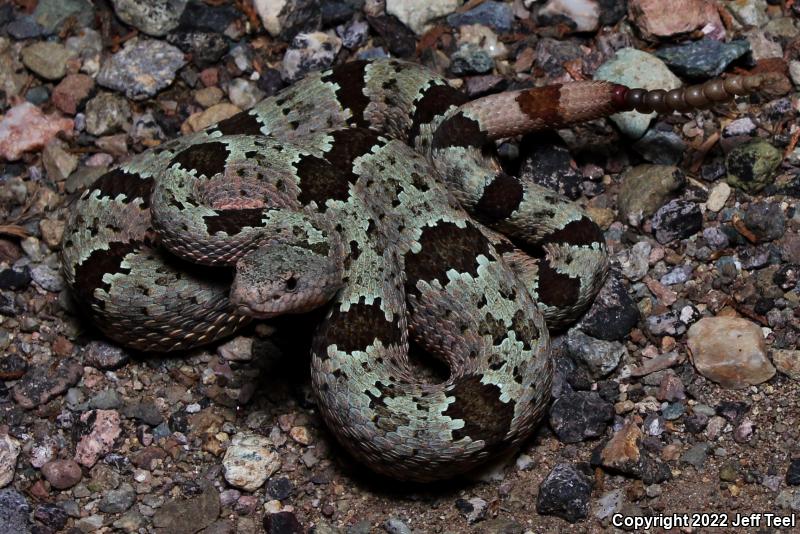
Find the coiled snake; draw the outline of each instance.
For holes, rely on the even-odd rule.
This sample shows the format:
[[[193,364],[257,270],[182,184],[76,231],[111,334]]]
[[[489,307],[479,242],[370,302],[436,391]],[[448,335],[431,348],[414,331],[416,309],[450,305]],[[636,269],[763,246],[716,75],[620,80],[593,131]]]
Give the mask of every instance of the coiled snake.
[[[78,200],[70,214],[62,250],[65,277],[87,313],[106,335],[126,346],[147,351],[186,349],[229,335],[253,319],[330,306],[312,341],[312,381],[324,419],[341,444],[375,471],[400,479],[426,481],[460,474],[527,438],[547,404],[552,373],[545,320],[552,326],[571,322],[587,307],[605,280],[607,263],[602,232],[578,207],[551,191],[504,173],[492,154],[494,140],[540,129],[560,127],[624,110],[684,110],[755,90],[763,77],[734,77],[672,92],[631,90],[608,82],[579,82],[487,96],[470,102],[442,78],[417,65],[395,60],[357,61],[311,75],[273,97],[202,132],[158,146],[100,177]],[[424,350],[448,364],[451,376],[437,385],[418,380],[408,367],[409,336]]]

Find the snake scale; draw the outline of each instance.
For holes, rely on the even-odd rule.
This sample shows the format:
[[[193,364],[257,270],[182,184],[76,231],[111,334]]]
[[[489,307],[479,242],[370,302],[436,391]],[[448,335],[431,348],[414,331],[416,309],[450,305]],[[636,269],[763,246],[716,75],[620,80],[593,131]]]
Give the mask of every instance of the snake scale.
[[[575,205],[548,189],[504,173],[493,154],[494,140],[537,130],[556,128],[626,110],[683,111],[750,92],[764,82],[761,76],[733,77],[670,92],[634,90],[607,82],[585,81],[496,94],[470,101],[441,77],[418,65],[397,60],[353,61],[311,75],[261,103],[196,134],[161,144],[102,176],[79,197],[70,213],[62,249],[64,275],[85,311],[107,336],[131,348],[147,351],[183,350],[228,336],[252,320],[329,307],[312,340],[312,382],[324,420],[345,448],[375,471],[398,479],[429,481],[459,474],[514,446],[529,436],[548,401],[552,373],[547,325],[561,326],[574,320],[589,305],[606,278],[607,260],[602,231]],[[418,378],[409,366],[409,340],[448,366],[451,375],[440,384]]]

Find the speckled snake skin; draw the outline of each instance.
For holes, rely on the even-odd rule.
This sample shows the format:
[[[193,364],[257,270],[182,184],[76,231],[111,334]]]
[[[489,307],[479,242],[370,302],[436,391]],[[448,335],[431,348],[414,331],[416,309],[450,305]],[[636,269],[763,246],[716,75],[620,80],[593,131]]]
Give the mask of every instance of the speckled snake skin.
[[[227,336],[253,319],[330,306],[312,341],[312,379],[322,415],[340,442],[373,470],[400,479],[427,481],[459,474],[526,439],[548,403],[551,375],[546,322],[552,326],[571,322],[589,305],[605,279],[607,262],[602,232],[579,208],[551,191],[504,173],[492,154],[494,140],[540,129],[559,127],[629,109],[667,111],[704,105],[755,89],[761,80],[735,77],[675,92],[639,91],[604,82],[580,82],[488,96],[470,102],[441,78],[418,65],[394,60],[348,63],[326,72],[313,74],[281,93],[202,132],[164,144],[103,175],[84,192],[71,211],[62,251],[65,276],[89,316],[108,337],[137,350],[162,351],[190,348]],[[448,365],[451,374],[443,383],[430,383],[414,375],[408,361],[409,339]]]

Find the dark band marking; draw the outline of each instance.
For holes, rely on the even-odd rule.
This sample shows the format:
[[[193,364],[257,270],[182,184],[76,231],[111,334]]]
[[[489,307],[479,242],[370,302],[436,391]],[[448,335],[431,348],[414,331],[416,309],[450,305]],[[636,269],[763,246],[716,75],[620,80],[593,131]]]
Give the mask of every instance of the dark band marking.
[[[188,171],[196,171],[198,176],[203,175],[210,178],[225,171],[226,163],[229,153],[227,145],[221,142],[215,141],[192,145],[178,153],[169,163],[170,167],[175,164]]]
[[[479,336],[490,335],[492,338],[492,344],[495,346],[499,346],[507,336],[508,330],[503,321],[496,318],[490,313],[486,313],[483,321],[478,331]]]
[[[123,197],[121,201],[127,204],[138,198],[142,199],[141,207],[145,209],[149,208],[151,194],[153,187],[153,178],[144,178],[139,175],[126,172],[120,169],[114,169],[98,178],[90,188],[90,190],[96,190],[100,192],[99,198],[104,198],[115,199],[122,194]]]
[[[75,291],[85,302],[98,302],[94,295],[95,289],[100,288],[108,292],[111,286],[101,280],[106,273],[112,274],[119,273],[127,274],[131,271],[120,267],[125,256],[137,249],[143,243],[135,241],[130,242],[110,242],[108,250],[96,249],[82,262],[75,268]]]
[[[531,342],[538,339],[540,335],[539,330],[534,323],[531,317],[522,310],[517,310],[512,318],[512,329],[516,332],[518,340],[523,343],[524,350],[531,350]]]
[[[436,279],[444,286],[447,281],[446,272],[453,269],[460,273],[466,273],[476,277],[478,265],[477,257],[482,254],[490,260],[494,259],[487,239],[473,224],[469,223],[463,229],[450,222],[444,222],[432,227],[424,228],[419,239],[421,250],[417,253],[410,253],[406,255],[406,270],[407,276],[405,285],[407,293],[417,293],[416,284],[421,280],[431,282]]]
[[[364,118],[364,112],[370,101],[368,96],[364,94],[366,75],[365,71],[368,61],[359,60],[343,64],[333,69],[331,73],[321,78],[322,83],[335,83],[339,87],[336,91],[336,96],[341,105],[351,111],[351,124],[358,126],[369,126],[369,122]]]
[[[419,133],[421,125],[430,123],[436,117],[442,114],[452,106],[460,106],[470,100],[466,95],[448,85],[447,84],[430,86],[414,103],[414,114],[412,118],[412,125],[409,133],[408,142],[412,145]]]
[[[361,302],[350,305],[348,311],[344,312],[338,307],[332,311],[331,316],[324,322],[320,339],[325,347],[318,347],[317,356],[327,358],[327,346],[336,345],[337,349],[346,353],[351,353],[355,351],[364,351],[378,339],[382,342],[384,346],[393,345],[398,346],[402,344],[403,333],[396,322],[388,322],[382,309],[380,299],[376,299],[374,303],[369,305]]]
[[[567,224],[562,228],[546,236],[543,241],[554,243],[562,243],[581,246],[590,246],[596,243],[604,243],[605,239],[601,229],[589,218],[584,216],[580,219],[571,222]]]
[[[524,194],[524,189],[518,178],[506,174],[501,171],[490,183],[485,186],[483,193],[476,205],[476,210],[483,220],[488,223],[506,219],[517,209],[522,201]]]
[[[455,401],[448,406],[443,414],[455,420],[459,419],[465,422],[464,428],[452,430],[453,439],[458,440],[468,437],[475,441],[484,441],[489,446],[502,441],[510,429],[511,422],[514,416],[514,400],[507,403],[500,401],[501,392],[499,387],[493,384],[481,384],[479,376],[467,376],[458,380],[446,394],[455,397]]]
[[[247,111],[243,111],[221,121],[214,127],[212,131],[218,131],[224,135],[248,134],[251,135],[263,135],[261,129],[263,125],[256,116]]]
[[[521,111],[532,120],[540,120],[549,126],[561,124],[563,119],[560,109],[560,97],[561,85],[557,84],[539,88],[535,88],[521,92],[516,99]]]
[[[399,426],[408,426],[410,422],[409,415],[397,411],[389,407],[384,399],[391,398],[396,395],[395,388],[393,385],[386,386],[379,382],[374,385],[381,393],[377,396],[369,391],[364,392],[370,399],[369,408],[374,411],[376,415],[373,421],[377,427],[386,432],[396,432]]]
[[[552,267],[549,262],[543,259],[539,262],[538,283],[537,289],[539,301],[546,305],[558,307],[568,307],[574,305],[578,300],[580,292],[580,280],[559,272]]]
[[[244,208],[242,209],[224,210],[214,215],[204,216],[203,219],[209,234],[213,235],[219,232],[223,232],[230,236],[238,234],[246,227],[256,228],[264,226],[263,220],[265,208]]]
[[[459,112],[444,121],[436,130],[433,136],[432,145],[432,149],[439,149],[458,146],[463,147],[473,147],[482,148],[489,144],[489,138],[486,132],[482,131],[480,125],[476,120],[466,117],[463,113]]]

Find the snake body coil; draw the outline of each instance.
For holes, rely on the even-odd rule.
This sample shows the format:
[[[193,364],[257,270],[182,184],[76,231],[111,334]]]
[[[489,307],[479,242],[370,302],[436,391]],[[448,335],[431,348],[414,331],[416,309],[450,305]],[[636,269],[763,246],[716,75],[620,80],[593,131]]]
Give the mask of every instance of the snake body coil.
[[[62,249],[65,277],[87,312],[105,334],[128,347],[148,351],[187,349],[227,336],[253,319],[330,306],[313,339],[312,380],[322,414],[340,442],[373,470],[398,478],[425,481],[460,474],[528,437],[548,402],[551,372],[546,324],[561,326],[575,319],[590,303],[606,278],[607,261],[602,231],[576,206],[549,190],[503,172],[491,152],[495,139],[605,116],[620,110],[684,109],[752,89],[753,81],[715,82],[699,91],[643,92],[604,82],[581,82],[492,95],[472,101],[425,68],[395,60],[348,63],[327,72],[313,74],[279,94],[204,131],[162,145],[103,175],[81,195],[70,215]],[[431,384],[416,378],[408,362],[409,339],[448,365],[451,374],[443,383]]]

